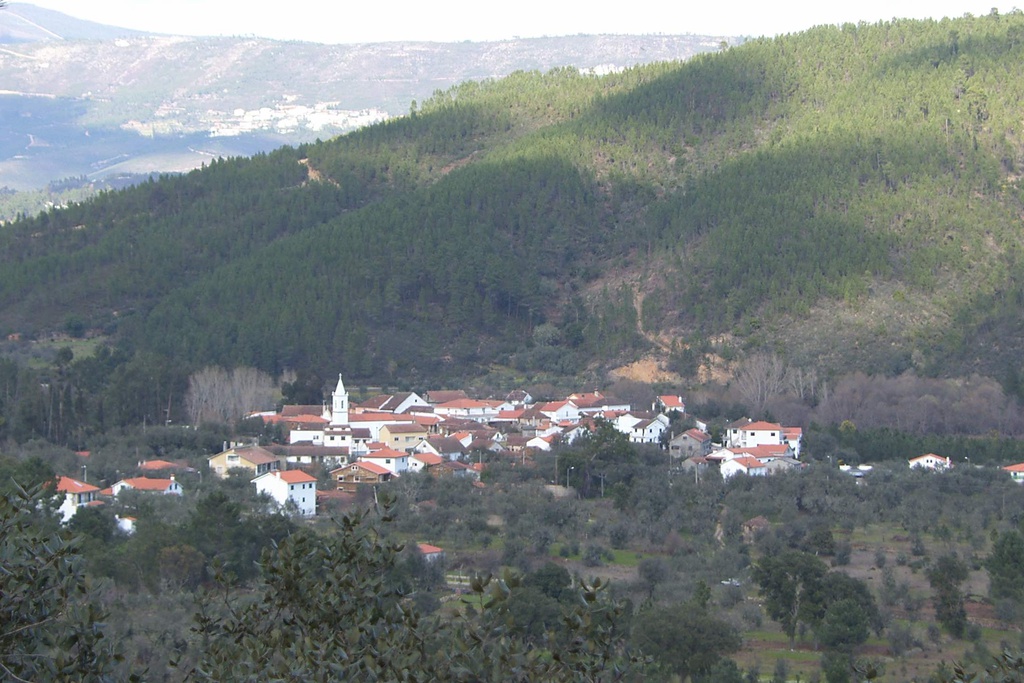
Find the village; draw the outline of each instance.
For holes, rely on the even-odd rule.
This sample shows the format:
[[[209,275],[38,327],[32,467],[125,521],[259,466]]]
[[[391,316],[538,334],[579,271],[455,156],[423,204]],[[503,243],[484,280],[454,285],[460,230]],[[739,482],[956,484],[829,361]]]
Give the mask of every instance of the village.
[[[928,564],[932,555],[952,548],[964,559],[971,629],[995,629],[1001,638],[1016,618],[1003,603],[986,603],[988,572],[981,556],[990,535],[977,531],[986,519],[1013,519],[1019,505],[1024,463],[1005,466],[936,454],[901,454],[889,461],[843,460],[844,451],[820,452],[815,430],[748,417],[732,420],[720,412],[711,421],[690,413],[683,395],[661,394],[638,406],[600,390],[575,391],[557,400],[538,400],[522,389],[484,400],[461,390],[385,393],[360,388],[353,398],[341,375],[324,389],[322,404],[288,405],[245,415],[249,434],[165,458],[156,449],[113,481],[101,452],[77,453],[83,477],[58,476],[59,519],[74,532],[94,536],[104,523],[117,530],[94,548],[102,572],[127,586],[134,580],[154,591],[196,590],[211,577],[206,563],[226,560],[252,580],[261,547],[295,535],[330,539],[341,517],[387,513],[388,537],[400,549],[397,568],[416,600],[435,612],[463,602],[475,576],[517,571],[528,581],[557,570],[567,583],[591,575],[612,582],[615,598],[669,595],[703,585],[712,597],[716,615],[745,636],[737,662],[751,670],[783,659],[788,670],[808,674],[820,666],[815,640],[794,635],[774,625],[759,568],[771,558],[803,553],[829,573],[864,585],[893,618],[883,650],[914,671],[927,670],[948,643],[936,627],[918,625],[918,618],[932,621]],[[954,528],[939,512],[947,489],[964,500],[975,495],[969,524]],[[525,601],[546,604],[556,616],[558,599],[528,592]],[[154,436],[196,432],[192,427],[163,425]],[[916,525],[926,507],[931,526]],[[789,649],[775,639],[789,634]]]
[[[573,393],[558,401],[536,402],[528,392],[516,389],[502,399],[476,399],[459,390],[381,394],[354,404],[340,374],[329,403],[318,405],[283,405],[279,411],[255,413],[249,416],[280,428],[283,443],[261,444],[256,440],[225,442],[222,451],[206,458],[206,473],[222,479],[237,471],[249,477],[257,495],[265,494],[281,508],[301,517],[313,517],[320,503],[340,492],[349,494],[381,485],[409,473],[425,472],[436,477],[468,477],[479,484],[486,454],[527,465],[538,452],[556,451],[595,431],[602,420],[627,437],[630,443],[663,449],[671,470],[702,478],[712,471],[725,480],[736,475],[763,476],[806,467],[801,457],[803,429],[745,417],[727,424],[721,431],[721,444],[712,440],[710,423],[686,412],[685,400],[679,395],[659,395],[651,406],[640,409],[600,391]],[[186,464],[152,459],[138,464],[137,476],[121,479],[105,489],[68,476],[60,476],[57,488],[64,497],[60,507],[61,520],[66,524],[81,506],[100,505],[126,490],[175,495],[186,494],[174,471],[196,472]],[[950,458],[930,453],[908,459],[908,467],[943,471],[954,466]],[[841,462],[834,465],[856,479],[871,473],[871,465],[851,467]],[[1024,463],[1003,467],[1017,482],[1024,481]],[[556,465],[550,485],[568,488],[568,472],[562,478]],[[132,531],[131,518],[117,519],[124,532]]]

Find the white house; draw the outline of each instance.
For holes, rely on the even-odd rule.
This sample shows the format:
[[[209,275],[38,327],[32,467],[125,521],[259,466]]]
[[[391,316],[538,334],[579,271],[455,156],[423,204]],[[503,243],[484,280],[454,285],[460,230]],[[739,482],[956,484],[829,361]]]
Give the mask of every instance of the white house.
[[[646,419],[634,424],[628,433],[631,443],[652,444],[656,444],[660,443],[661,438],[668,427],[668,418],[660,414],[659,416],[651,419]]]
[[[730,440],[729,445],[733,447],[748,448],[764,445],[778,445],[783,443],[784,439],[783,427],[779,424],[762,421],[748,423],[730,431]]]
[[[742,456],[727,460],[721,463],[720,469],[723,479],[727,479],[737,474],[745,474],[749,476],[765,476],[768,472],[767,466],[755,458],[748,456]]]
[[[566,401],[549,402],[540,407],[540,412],[554,422],[575,422],[579,420],[580,414],[579,408],[572,400],[564,400]]]
[[[799,459],[801,453],[803,432],[802,428],[788,426],[783,428],[783,442],[789,445],[793,452],[795,458]]]
[[[1024,463],[1020,463],[1002,467],[1002,469],[1010,474],[1013,480],[1018,483],[1024,483]]]
[[[762,445],[745,448],[733,447],[719,450],[718,454],[723,460],[728,460],[740,457],[751,457],[756,459],[763,464],[767,464],[775,460],[786,458],[793,458],[793,453],[790,447],[784,444],[776,445]]]
[[[432,563],[442,561],[445,557],[445,551],[440,547],[424,543],[418,543],[417,547],[423,558],[428,563]]]
[[[381,431],[384,427],[402,424],[407,425],[417,425],[417,420],[413,416],[369,411],[370,412],[352,413],[349,417],[349,424],[339,429],[343,432],[350,431],[354,433],[358,430],[367,430],[371,442],[381,441]],[[334,428],[328,428],[325,432],[325,443],[331,446],[330,437]],[[349,445],[343,443],[339,443],[336,445]]]
[[[464,398],[446,402],[434,406],[434,413],[444,417],[461,418],[481,422],[488,422],[497,418],[502,409],[512,408],[499,401],[488,401]]]
[[[58,477],[57,489],[58,493],[64,494],[64,499],[59,507],[62,523],[68,523],[80,507],[88,505],[96,501],[96,496],[99,491],[98,487],[64,476]]]
[[[288,434],[289,444],[295,444],[308,443],[319,446],[324,445],[324,434],[327,421],[319,415],[306,415],[294,417],[284,422],[288,428]]]
[[[137,520],[136,517],[115,515],[115,520],[118,530],[125,535],[131,535],[135,533]]]
[[[439,465],[446,460],[443,456],[427,451],[429,452],[415,452],[410,455],[409,460],[409,470],[416,472],[420,472],[432,467]]]
[[[387,448],[382,449],[358,456],[358,462],[373,463],[383,468],[396,475],[400,475],[409,469],[409,462],[410,454]]]
[[[653,408],[655,411],[668,413],[674,410],[681,414],[685,414],[686,410],[685,403],[681,396],[665,395],[660,395],[655,400]]]
[[[252,480],[256,487],[257,494],[266,493],[283,508],[290,500],[302,516],[314,516],[316,509],[316,478],[301,470],[281,470],[266,473]]]
[[[741,432],[745,427],[754,422],[748,417],[743,417],[726,425],[723,434],[723,445],[741,447]]]
[[[599,391],[573,393],[567,398],[578,408],[580,413],[591,415],[596,415],[600,413],[619,412],[629,412],[632,408],[630,404],[615,397],[608,396]]]
[[[387,412],[395,414],[405,413],[415,408],[431,408],[430,404],[424,399],[412,392],[405,392],[397,394],[382,394],[371,398],[358,405],[365,409],[380,412]]]
[[[182,495],[183,492],[181,487],[173,475],[168,479],[139,477],[120,480],[111,486],[112,493],[116,496],[125,490],[136,490],[171,495]]]
[[[413,449],[414,453],[431,453],[441,456],[450,460],[454,460],[463,456],[466,452],[465,447],[459,440],[450,437],[432,436],[423,440]]]
[[[633,443],[652,444],[659,444],[662,435],[668,427],[670,422],[669,418],[663,414],[659,414],[651,418],[640,417],[631,413],[626,413],[618,416],[613,420],[613,424],[617,430],[629,436],[629,440]]]
[[[952,463],[950,458],[937,455],[932,453],[928,453],[908,460],[908,464],[911,469],[916,468],[930,469],[931,470],[942,471],[952,468]]]
[[[526,447],[547,452],[551,450],[552,446],[552,443],[555,439],[554,435],[549,435],[547,436],[536,436],[530,439],[526,443]]]

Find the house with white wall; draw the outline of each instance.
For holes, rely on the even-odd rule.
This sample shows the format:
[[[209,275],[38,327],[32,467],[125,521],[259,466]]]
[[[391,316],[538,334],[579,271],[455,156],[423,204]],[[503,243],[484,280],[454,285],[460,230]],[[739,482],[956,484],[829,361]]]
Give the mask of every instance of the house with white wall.
[[[90,504],[96,501],[96,497],[99,491],[98,487],[64,476],[59,476],[56,489],[58,493],[63,495],[63,499],[58,509],[61,516],[61,523],[68,523],[79,508]]]
[[[503,409],[509,409],[514,407],[502,401],[490,401],[465,398],[434,405],[434,413],[444,417],[461,418],[481,422],[489,422],[497,418]]]
[[[361,402],[358,407],[371,411],[399,414],[408,412],[416,408],[428,408],[432,406],[424,399],[411,391],[395,394],[381,394]]]
[[[316,509],[316,478],[301,470],[281,470],[266,473],[252,480],[255,485],[258,494],[267,493],[280,507],[285,507],[290,501],[302,516],[314,516]]]
[[[738,427],[735,432],[730,431],[731,436],[729,445],[733,447],[748,448],[764,445],[778,445],[783,443],[784,439],[783,427],[779,424],[762,421],[757,421]]]
[[[183,495],[182,488],[173,475],[168,479],[158,478],[136,477],[121,480],[112,485],[111,490],[112,494],[116,496],[126,490],[134,490],[169,495]]]
[[[443,456],[427,451],[429,452],[414,452],[410,454],[409,463],[409,469],[414,472],[421,472],[437,466],[446,460]]]
[[[400,475],[409,469],[409,462],[410,454],[405,452],[395,450],[388,448],[384,448],[379,450],[369,452],[358,457],[359,462],[373,463],[385,469],[395,475]]]
[[[723,479],[727,479],[738,474],[744,474],[750,476],[766,476],[768,473],[768,468],[756,458],[749,456],[742,456],[721,462],[720,469]]]
[[[662,436],[668,428],[668,418],[662,415],[653,418],[645,419],[633,424],[628,433],[630,442],[641,444],[659,444]]]
[[[580,411],[578,406],[571,400],[566,400],[562,401],[555,401],[546,403],[540,407],[540,412],[550,420],[555,423],[566,422],[575,422],[579,420],[580,416]]]
[[[917,468],[938,471],[942,471],[952,468],[952,462],[950,458],[937,455],[932,453],[928,453],[908,460],[908,464],[911,469]]]
[[[1009,473],[1014,482],[1020,483],[1024,483],[1024,463],[1019,463],[1017,464],[1010,465],[1000,468],[1005,472]]]
[[[686,409],[685,402],[681,396],[669,395],[659,395],[655,400],[653,406],[654,411],[668,413],[674,410],[681,414],[686,414]]]

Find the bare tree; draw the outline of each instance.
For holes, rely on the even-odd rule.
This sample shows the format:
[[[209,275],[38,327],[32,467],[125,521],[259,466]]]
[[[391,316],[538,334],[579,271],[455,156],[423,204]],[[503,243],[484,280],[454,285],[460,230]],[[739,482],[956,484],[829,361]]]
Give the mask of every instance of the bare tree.
[[[774,354],[758,353],[749,357],[744,361],[736,375],[736,384],[741,395],[751,410],[758,414],[763,413],[765,406],[770,399],[782,393],[786,387],[786,366],[782,359]]]
[[[785,377],[788,387],[796,397],[802,401],[808,402],[812,401],[817,397],[819,390],[819,382],[817,372],[814,368],[807,369],[796,367],[791,367],[787,369]]]
[[[197,424],[204,422],[233,422],[254,411],[272,407],[274,403],[275,389],[273,381],[269,375],[253,368],[237,368],[229,372],[219,367],[207,367],[193,374],[190,378],[185,400],[187,412],[192,423]]]

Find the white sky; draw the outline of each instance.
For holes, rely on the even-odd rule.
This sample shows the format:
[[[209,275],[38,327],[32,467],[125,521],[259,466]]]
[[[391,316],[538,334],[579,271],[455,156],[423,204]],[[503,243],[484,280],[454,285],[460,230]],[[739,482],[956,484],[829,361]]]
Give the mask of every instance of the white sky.
[[[959,17],[966,13],[986,14],[994,7],[1009,13],[1016,4],[979,0],[865,0],[847,3],[830,0],[801,0],[778,3],[764,0],[681,0],[620,0],[616,2],[565,0],[522,0],[512,3],[471,2],[467,0],[360,0],[262,0],[34,0],[30,3],[80,18],[130,29],[186,35],[258,36],[286,40],[300,40],[329,43],[351,43],[405,40],[454,41],[585,34],[706,34],[715,36],[766,35],[801,31],[815,25],[865,21],[870,22],[897,17],[924,18]]]

